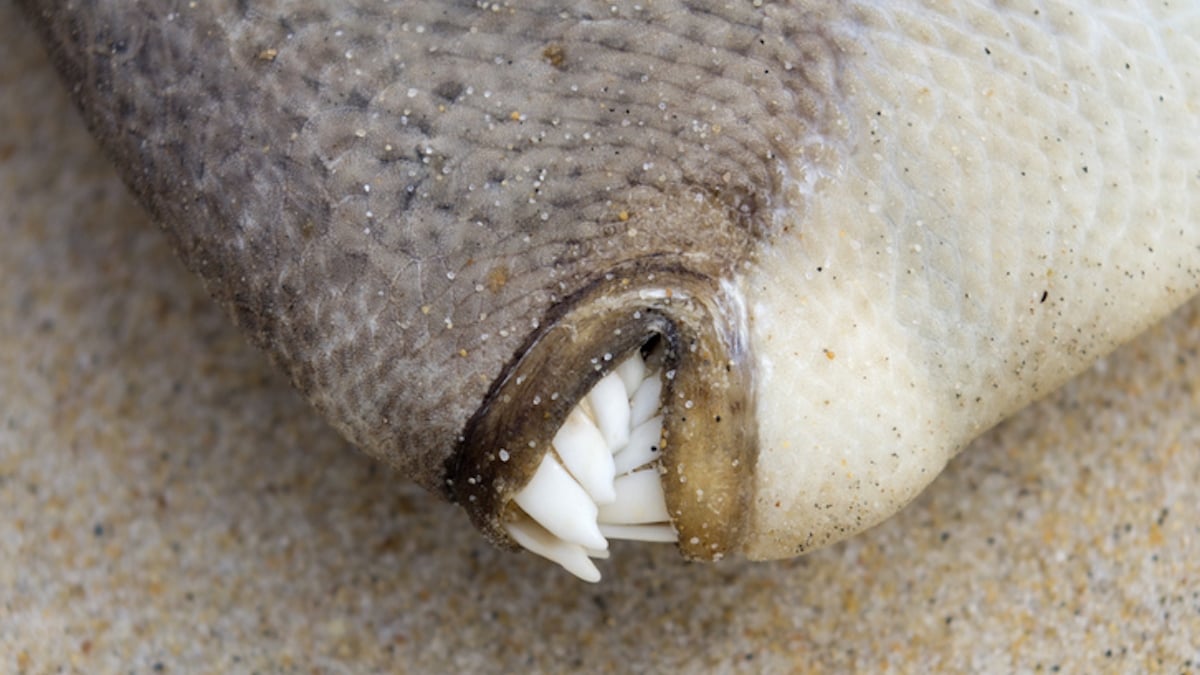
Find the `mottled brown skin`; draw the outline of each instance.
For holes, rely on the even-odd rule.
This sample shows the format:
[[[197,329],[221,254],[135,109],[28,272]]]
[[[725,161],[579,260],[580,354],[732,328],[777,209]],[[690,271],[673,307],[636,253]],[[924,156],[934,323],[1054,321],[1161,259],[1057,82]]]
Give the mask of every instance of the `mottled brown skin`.
[[[748,3],[663,2],[639,10],[633,4],[531,2],[493,12],[465,2],[162,2],[113,1],[79,5],[53,0],[20,0],[47,44],[90,126],[133,190],[168,232],[183,260],[256,343],[266,349],[316,407],[354,443],[432,490],[447,493],[446,468],[462,464],[455,454],[475,413],[570,298],[586,297],[610,270],[633,264],[717,280],[745,262],[769,231],[779,159],[813,128],[829,133],[838,61],[819,31],[820,22],[796,10],[755,9]]]

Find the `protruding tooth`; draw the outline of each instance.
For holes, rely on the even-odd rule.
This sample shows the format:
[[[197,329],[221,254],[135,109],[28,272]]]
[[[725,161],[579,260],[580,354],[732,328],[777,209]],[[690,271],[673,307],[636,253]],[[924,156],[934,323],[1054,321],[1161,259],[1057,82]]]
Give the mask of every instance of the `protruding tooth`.
[[[645,364],[640,354],[635,354],[616,367],[615,371],[621,379],[625,389],[627,398],[631,399],[645,377],[646,373]]]
[[[652,418],[636,428],[631,433],[629,442],[625,449],[614,456],[614,471],[617,476],[624,474],[638,468],[647,463],[657,459],[658,455],[657,449],[661,441],[661,435],[663,419],[661,415]]]
[[[556,460],[551,453],[547,453],[530,481],[514,498],[517,505],[549,532],[565,540],[582,546],[599,550],[607,550],[607,542],[597,527],[597,507],[587,493]]]
[[[613,456],[602,434],[580,409],[576,408],[568,416],[553,439],[553,444],[566,468],[597,504],[611,503],[615,498],[613,483],[615,472]]]
[[[661,377],[654,375],[644,380],[635,393],[630,404],[631,410],[631,418],[630,422],[633,427],[640,426],[656,414],[659,408],[662,389],[662,382]]]
[[[558,564],[582,580],[594,583],[600,580],[601,574],[589,558],[588,553],[583,546],[566,542],[552,534],[531,520],[524,518],[518,521],[504,524],[506,529],[516,542],[525,548]]]
[[[669,524],[661,523],[656,524],[626,525],[600,524],[600,530],[608,539],[621,539],[651,542],[676,542],[677,534]]]
[[[599,507],[598,519],[601,523],[612,524],[636,524],[670,522],[660,476],[656,468],[637,471],[617,478],[614,482],[617,498],[614,503]]]
[[[529,483],[512,499],[523,512],[518,521],[504,524],[513,539],[522,546],[553,561],[585,581],[597,582],[601,575],[589,558],[608,559],[608,537],[651,542],[675,542],[677,535],[670,523],[660,476],[656,464],[664,419],[659,413],[663,383],[659,373],[649,373],[641,354],[628,358],[597,383],[568,416],[553,438],[554,452],[546,453]]]
[[[596,422],[609,448],[621,448],[627,443],[631,427],[630,405],[621,378],[614,372],[607,375],[594,385],[587,397],[595,414]]]

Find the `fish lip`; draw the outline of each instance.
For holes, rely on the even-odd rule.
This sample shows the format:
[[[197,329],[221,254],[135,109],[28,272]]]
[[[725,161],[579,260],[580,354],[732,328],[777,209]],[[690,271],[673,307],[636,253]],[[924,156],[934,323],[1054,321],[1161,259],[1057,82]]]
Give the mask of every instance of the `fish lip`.
[[[519,550],[502,524],[513,515],[512,497],[529,481],[566,416],[603,376],[656,335],[662,340],[664,381],[663,406],[664,426],[660,472],[672,524],[679,533],[678,550],[687,559],[714,560],[738,551],[744,537],[757,452],[751,360],[746,353],[745,318],[732,284],[688,269],[669,256],[647,256],[618,265],[591,279],[579,291],[555,305],[489,389],[485,399],[467,423],[452,455],[445,461],[445,495],[462,506],[485,537],[503,549]]]

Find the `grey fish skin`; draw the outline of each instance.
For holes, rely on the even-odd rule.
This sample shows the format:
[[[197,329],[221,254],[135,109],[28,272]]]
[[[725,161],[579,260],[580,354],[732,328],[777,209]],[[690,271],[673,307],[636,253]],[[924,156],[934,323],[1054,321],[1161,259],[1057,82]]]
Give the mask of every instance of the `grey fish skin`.
[[[442,467],[488,388],[555,305],[624,260],[660,255],[689,260],[700,272],[721,269],[746,256],[757,195],[769,195],[771,130],[733,124],[706,149],[687,130],[701,110],[715,101],[742,103],[736,121],[766,109],[762,97],[785,84],[746,73],[755,44],[744,27],[728,52],[738,59],[727,67],[672,65],[671,57],[696,46],[695,39],[740,17],[689,17],[682,35],[657,27],[655,63],[630,62],[621,56],[643,44],[654,18],[613,21],[607,5],[579,6],[560,16],[554,4],[526,5],[521,11],[487,12],[467,3],[99,3],[85,6],[29,1],[25,9],[36,21],[92,129],[134,190],[167,230],[182,258],[257,344],[267,349],[305,395],[356,444],[433,490],[444,490]],[[673,232],[653,220],[675,201],[696,226]],[[696,95],[690,78],[702,73],[720,85],[712,95]]]
[[[1126,15],[1074,1],[1037,5],[701,2],[468,4],[447,2],[71,3],[19,0],[43,36],[93,132],[213,295],[325,416],[355,444],[436,492],[458,498],[495,542],[503,505],[543,450],[532,448],[599,375],[590,363],[606,352],[601,328],[666,335],[684,376],[676,391],[710,417],[668,410],[667,494],[686,556],[705,557],[740,551],[758,559],[798,554],[870,526],[904,505],[976,434],[1055,386],[1195,293],[1200,280],[1197,153],[1196,8],[1133,7]],[[561,395],[542,415],[524,413],[525,400]],[[512,467],[499,467],[490,452],[517,441]],[[1127,75],[1111,58],[1119,48],[1136,56]],[[666,287],[681,296],[642,300]]]

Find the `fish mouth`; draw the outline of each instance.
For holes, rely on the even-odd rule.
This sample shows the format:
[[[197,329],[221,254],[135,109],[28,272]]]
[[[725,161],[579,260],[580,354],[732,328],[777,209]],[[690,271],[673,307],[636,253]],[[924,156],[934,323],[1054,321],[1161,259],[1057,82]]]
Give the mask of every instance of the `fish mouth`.
[[[607,557],[608,537],[674,542],[683,558],[711,561],[737,551],[743,537],[756,454],[752,377],[747,356],[745,310],[734,285],[651,257],[615,267],[558,305],[501,377],[494,382],[483,404],[468,423],[456,451],[447,464],[446,490],[490,541],[508,549],[525,548],[547,557],[589,582],[600,578],[589,557]]]

